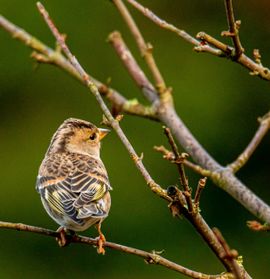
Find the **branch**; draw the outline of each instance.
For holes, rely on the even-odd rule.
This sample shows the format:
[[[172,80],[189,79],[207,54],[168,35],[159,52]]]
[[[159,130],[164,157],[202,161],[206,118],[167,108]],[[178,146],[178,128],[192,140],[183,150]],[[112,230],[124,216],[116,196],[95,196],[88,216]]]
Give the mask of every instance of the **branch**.
[[[246,148],[237,158],[234,162],[227,166],[234,172],[234,173],[244,166],[244,165],[249,159],[252,155],[270,128],[270,112],[267,113],[267,114],[260,118],[259,119],[260,125],[254,136],[251,141]]]
[[[172,201],[169,205],[169,207],[173,216],[178,216],[184,215],[186,218],[194,227],[221,262],[228,271],[236,275],[236,278],[239,278],[239,272],[246,276],[242,278],[249,278],[248,274],[242,266],[240,267],[236,260],[237,256],[232,257],[231,252],[228,248],[229,247],[221,236],[221,232],[212,231],[199,212],[199,204],[201,192],[206,183],[206,178],[200,179],[197,188],[194,199],[192,201],[192,190],[186,177],[183,162],[188,155],[185,153],[180,155],[177,147],[169,128],[164,127],[164,132],[168,139],[172,149],[173,157],[169,152],[163,158],[169,160],[177,165],[180,176],[180,180],[183,187],[184,191],[179,190],[176,186],[172,186],[168,187],[167,192],[172,199]]]
[[[114,31],[109,35],[108,40],[111,44],[120,58],[130,75],[134,80],[137,86],[145,93],[145,97],[151,100],[148,95],[149,95],[150,91],[151,93],[156,95],[155,100],[159,99],[158,98],[156,94],[156,90],[155,89],[142,70],[126,45],[121,35],[118,31]]]
[[[102,98],[99,92],[97,87],[93,81],[90,77],[85,71],[80,64],[76,58],[71,52],[65,42],[65,39],[63,35],[61,35],[49,16],[48,12],[47,12],[42,4],[38,1],[37,6],[40,12],[52,33],[56,39],[59,45],[65,54],[68,58],[70,62],[79,74],[81,77],[84,83],[88,88],[90,92],[94,95],[108,121],[128,151],[136,166],[141,173],[147,184],[151,190],[159,196],[165,199],[170,201],[170,199],[167,195],[165,190],[159,185],[154,181],[144,166],[141,159],[137,154],[133,147],[122,130],[120,126],[118,121],[114,119],[111,113]]]
[[[178,148],[175,142],[171,133],[170,129],[166,127],[163,127],[165,135],[167,136],[170,146],[171,144],[172,151],[174,155],[174,160],[177,166],[180,177],[180,181],[182,186],[183,186],[184,192],[184,196],[185,196],[189,212],[193,212],[193,205],[191,195],[191,188],[189,187],[188,180],[186,176],[185,171],[183,164],[183,162],[188,156],[188,154],[184,153],[180,155]]]
[[[198,183],[195,194],[194,198],[194,202],[195,212],[198,211],[199,207],[199,206],[201,195],[202,192],[205,187],[207,178],[205,177],[203,178],[201,178]]]
[[[247,225],[251,230],[256,231],[263,232],[261,231],[270,232],[270,225],[266,223],[267,224],[261,224],[260,222],[253,220],[251,221],[247,221]]]
[[[205,279],[230,279],[226,274],[216,275],[208,275],[188,269],[169,260],[161,256],[156,252],[154,251],[150,253],[142,250],[126,246],[111,242],[106,241],[103,246],[105,247],[122,252],[138,256],[144,259],[149,264],[153,264],[160,265],[192,278]],[[29,232],[52,237],[59,237],[59,233],[55,231],[39,227],[32,226],[20,223],[16,223],[4,222],[0,221],[0,229],[9,229],[13,230]],[[84,244],[92,246],[97,246],[97,239],[90,238],[84,236],[76,235],[69,238],[69,243],[75,243]]]
[[[227,270],[229,272],[235,274],[235,265],[239,265],[233,257],[229,259],[225,256],[227,252],[224,248],[220,240],[211,229],[205,221],[204,219],[198,211],[199,210],[194,210],[191,212],[187,209],[186,204],[186,200],[184,194],[178,188],[174,186],[170,186],[168,189],[168,194],[173,200],[170,204],[170,208],[173,215],[176,216],[184,215],[187,220],[191,223],[200,235],[205,241],[206,243],[215,254]],[[249,279],[251,278],[244,268],[240,264],[239,269],[241,270],[241,274],[243,274],[242,278]]]
[[[212,175],[215,176],[212,172],[206,169],[204,169],[198,165],[195,164],[187,160],[187,158],[186,157],[183,161],[183,164],[188,167],[195,172],[201,175],[202,176],[211,177]],[[168,160],[174,163],[175,159],[175,158],[172,152],[167,149],[163,146],[162,145],[160,146],[154,146],[154,150],[163,154],[163,158]]]
[[[244,54],[240,55],[236,61],[235,56],[236,50],[233,48],[224,44],[215,38],[215,44],[212,44],[213,40],[209,41],[205,38],[199,35],[206,33],[200,32],[196,37],[202,41],[197,40],[193,37],[183,30],[181,30],[173,25],[168,23],[162,19],[161,19],[149,9],[143,6],[134,0],[125,0],[130,4],[139,11],[145,16],[160,27],[175,33],[180,37],[189,43],[195,45],[194,50],[198,52],[206,52],[216,56],[223,57],[227,57],[236,62],[240,64],[244,67],[248,69],[253,75],[257,75],[263,79],[270,81],[270,72],[269,68],[265,67],[261,64],[257,63]],[[224,47],[220,48],[218,47],[226,45],[226,49],[231,49],[230,53],[224,52]]]
[[[153,22],[160,27],[164,29],[172,32],[183,39],[187,42],[194,45],[195,46],[202,47],[204,52],[208,52],[214,55],[219,56],[223,55],[222,51],[219,50],[207,45],[202,45],[200,41],[193,37],[185,31],[178,28],[162,19],[161,19],[149,9],[141,5],[141,4],[134,0],[128,0],[126,1],[130,4],[145,16]]]
[[[223,34],[221,35],[231,37],[234,45],[235,51],[235,55],[234,55],[236,60],[241,56],[244,51],[244,50],[242,47],[239,36],[239,30],[241,22],[240,20],[236,21],[235,20],[234,16],[233,5],[232,0],[225,0],[225,6],[227,18],[228,25],[229,27],[229,31],[225,31],[221,33]]]
[[[225,258],[231,263],[231,264],[233,271],[234,276],[235,274],[235,279],[239,279],[246,278],[245,275],[241,269],[240,263],[237,262],[238,256],[239,256],[237,251],[233,249],[231,249],[219,230],[217,228],[213,228],[213,231],[224,250],[224,253],[219,256]]]
[[[0,26],[9,33],[10,33],[13,38],[19,40],[27,46],[34,50],[32,57],[36,59],[38,62],[56,65],[58,67],[66,72],[78,80],[82,83],[85,83],[81,77],[76,70],[68,60],[63,56],[59,50],[54,50],[49,47],[39,40],[25,31],[21,28],[15,25],[2,16],[0,14]],[[120,93],[104,84],[92,77],[91,77],[93,81],[99,89],[100,93],[105,97],[119,110],[132,115],[141,116],[155,120],[157,120],[155,113],[151,108],[146,107],[139,103],[132,100],[128,100],[121,95]]]
[[[140,51],[141,55],[145,60],[151,72],[155,82],[156,87],[159,93],[161,94],[166,91],[166,85],[164,80],[157,66],[154,58],[152,53],[153,47],[151,44],[145,42],[145,41],[139,29],[136,24],[125,5],[123,4],[122,0],[112,0],[122,16],[130,30],[135,40]]]

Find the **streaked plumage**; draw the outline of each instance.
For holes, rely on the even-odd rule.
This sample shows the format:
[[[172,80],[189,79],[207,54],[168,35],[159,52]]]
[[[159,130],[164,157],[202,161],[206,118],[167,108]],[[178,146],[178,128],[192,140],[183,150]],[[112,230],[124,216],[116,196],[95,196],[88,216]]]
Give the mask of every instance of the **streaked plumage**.
[[[53,220],[66,229],[74,231],[82,231],[97,223],[101,235],[100,224],[108,215],[110,209],[111,201],[109,190],[111,189],[106,170],[100,158],[100,140],[106,135],[108,131],[104,129],[99,129],[91,123],[82,120],[70,118],[66,120],[58,129],[52,138],[51,143],[39,170],[37,181],[36,188],[40,195],[43,205],[47,212]],[[100,252],[103,253],[102,246]]]

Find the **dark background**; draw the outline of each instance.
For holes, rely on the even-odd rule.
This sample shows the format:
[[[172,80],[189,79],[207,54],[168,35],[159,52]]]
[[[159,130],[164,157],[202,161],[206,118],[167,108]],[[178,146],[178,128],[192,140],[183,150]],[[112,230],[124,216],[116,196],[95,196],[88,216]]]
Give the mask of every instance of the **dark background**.
[[[19,222],[55,229],[57,225],[48,217],[34,188],[38,168],[52,135],[59,125],[68,117],[76,117],[100,124],[102,113],[95,100],[82,85],[60,70],[49,65],[38,65],[29,58],[31,51],[19,42],[11,39],[10,35],[1,30],[0,37],[1,62],[0,67],[0,138],[1,170],[0,219],[4,221]],[[229,61],[205,54],[198,54],[192,51],[192,46],[170,33],[160,29],[131,8],[146,39],[153,44],[155,57],[168,85],[173,87],[176,108],[183,120],[206,149],[222,164],[230,163],[245,147],[253,135],[258,125],[256,119],[268,111],[270,98],[269,83],[249,74],[247,70]],[[180,221],[171,217],[166,203],[150,192],[122,144],[113,131],[103,142],[102,158],[107,168],[113,188],[112,197],[113,201],[110,215],[103,225],[103,230],[108,240],[147,250],[165,250],[164,256],[192,269],[211,274],[220,273],[223,268],[194,230],[184,219]],[[21,232],[0,230],[0,278],[8,278],[164,278],[183,278],[183,276],[162,267],[146,265],[141,259],[108,249],[105,257],[96,254],[95,249],[87,246],[75,245],[60,249],[52,238]],[[103,81],[112,78],[111,85],[129,98],[141,99],[141,93],[134,84],[106,39],[109,33],[116,29],[120,31],[142,66],[149,73],[139,55],[133,40],[114,6],[107,0],[77,1],[58,1],[48,0],[43,2],[61,31],[68,34],[68,44],[89,73]],[[251,232],[244,223],[255,218],[229,196],[209,181],[201,199],[202,213],[210,226],[218,226],[231,246],[238,250],[243,257],[246,268],[254,278],[266,278],[269,273],[269,235]],[[168,21],[194,35],[201,30],[220,38],[221,31],[227,28],[223,1],[192,1],[191,0],[141,1]],[[121,125],[137,151],[144,153],[144,162],[154,179],[163,186],[178,183],[177,170],[152,150],[153,145],[166,144],[160,124],[126,115]],[[238,0],[235,4],[236,15],[242,20],[241,38],[247,54],[251,55],[254,48],[260,48],[263,63],[269,66],[270,54],[269,2],[264,1]],[[37,11],[34,1],[0,0],[0,5],[3,15],[13,22],[53,47],[54,39]],[[269,172],[269,139],[268,135],[244,168],[237,174],[250,188],[266,201],[270,203]],[[191,185],[196,185],[199,176],[187,170]],[[85,235],[97,236],[96,230],[92,227]]]

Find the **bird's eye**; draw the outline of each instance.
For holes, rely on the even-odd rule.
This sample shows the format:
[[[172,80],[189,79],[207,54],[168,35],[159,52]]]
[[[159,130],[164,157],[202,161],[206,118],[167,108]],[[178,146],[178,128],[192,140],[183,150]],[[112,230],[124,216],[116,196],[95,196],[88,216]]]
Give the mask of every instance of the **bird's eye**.
[[[97,135],[95,134],[97,133],[93,133],[89,138],[91,140],[95,140]]]

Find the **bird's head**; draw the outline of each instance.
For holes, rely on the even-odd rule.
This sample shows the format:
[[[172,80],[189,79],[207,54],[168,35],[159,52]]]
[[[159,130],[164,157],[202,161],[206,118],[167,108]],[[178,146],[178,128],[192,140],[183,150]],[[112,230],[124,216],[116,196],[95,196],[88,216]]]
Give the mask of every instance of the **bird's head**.
[[[85,154],[99,157],[100,153],[100,141],[108,134],[109,130],[105,129],[98,128],[91,123],[83,120],[73,118],[69,118],[62,123],[52,138],[50,146],[48,152],[70,152],[74,153]]]

